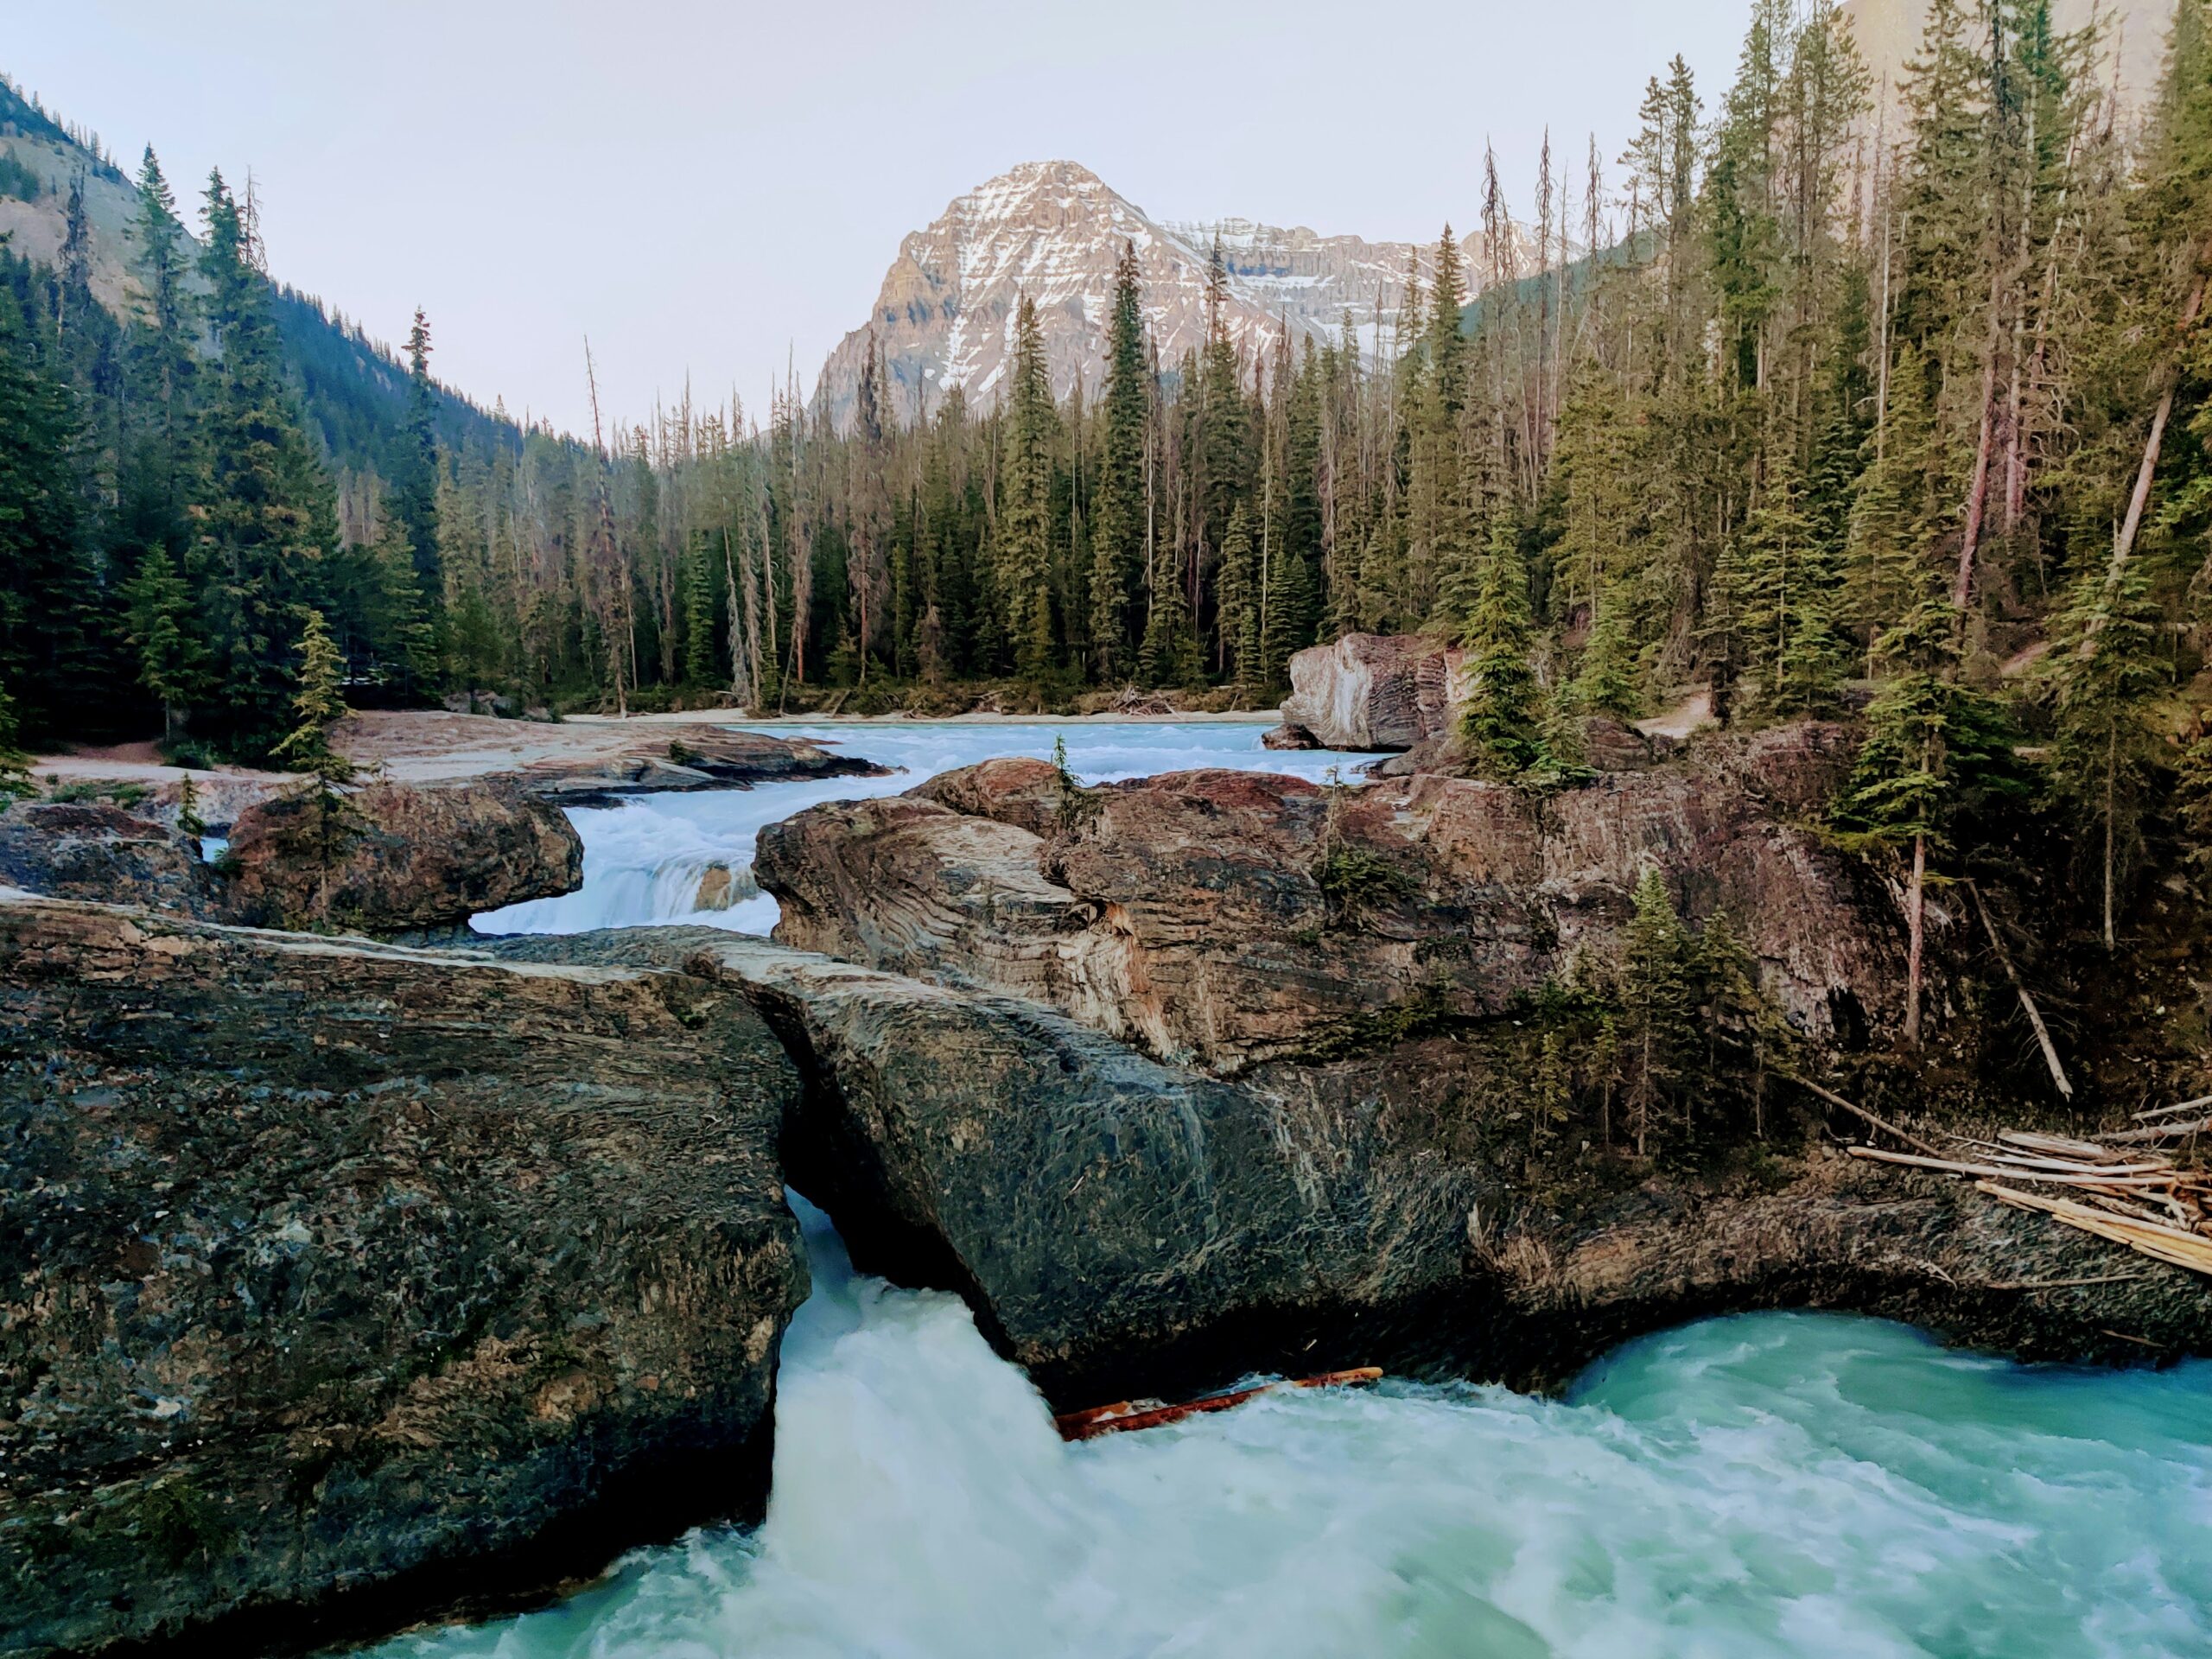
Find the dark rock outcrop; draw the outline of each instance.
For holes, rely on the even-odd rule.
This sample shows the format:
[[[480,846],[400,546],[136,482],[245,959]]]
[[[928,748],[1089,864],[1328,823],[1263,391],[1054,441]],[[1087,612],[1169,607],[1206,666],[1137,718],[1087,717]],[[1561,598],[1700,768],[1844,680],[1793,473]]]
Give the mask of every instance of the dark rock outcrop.
[[[836,753],[811,742],[732,728],[687,726],[676,739],[656,744],[646,730],[624,734],[618,747],[581,766],[570,759],[533,763],[522,774],[528,792],[541,798],[570,806],[604,806],[634,794],[750,787],[757,784],[846,776],[881,776],[886,768],[857,757]]]
[[[160,1640],[235,1650],[389,1631],[423,1614],[547,1588],[637,1542],[761,1503],[776,1344],[806,1280],[773,1149],[798,1077],[747,1000],[701,977],[605,968],[524,966],[353,942],[242,931],[13,893],[0,902],[0,1654],[81,1651]]]
[[[1058,1397],[1192,1368],[1195,1357],[1238,1370],[1271,1350],[1275,1329],[1318,1325],[1352,1306],[1394,1304],[1412,1285],[1456,1277],[1465,1217],[1433,1190],[1420,1195],[1428,1226],[1403,1215],[1354,1216],[1368,1195],[1313,1164],[1319,1146],[1301,1141],[1274,1105],[1217,1080],[1160,1063],[1029,1001],[961,993],[708,929],[657,929],[502,941],[505,959],[675,966],[747,989],[808,1066],[810,1090],[784,1143],[793,1184],[832,1209],[860,1265],[905,1282],[942,1283],[965,1293],[995,1343]],[[1422,1247],[1394,1251],[1382,1242],[1419,1234]]]
[[[1262,747],[1272,751],[1304,751],[1315,749],[1324,747],[1315,734],[1302,726],[1287,721],[1266,731],[1262,737]]]
[[[582,841],[558,807],[527,794],[512,777],[493,777],[454,785],[409,785],[378,781],[345,792],[335,821],[326,832],[321,806],[310,791],[296,791],[245,809],[233,828],[225,866],[230,875],[225,907],[230,918],[258,925],[333,927],[374,934],[454,926],[478,912],[575,891],[582,882]]]
[[[1842,729],[1811,722],[1711,746],[1681,767],[1618,773],[1547,796],[1431,773],[1336,793],[1288,778],[1229,771],[1177,773],[1088,792],[1082,810],[1040,835],[1034,798],[957,777],[926,788],[940,800],[830,804],[763,830],[755,873],[785,906],[779,940],[872,966],[1034,997],[1164,1058],[1225,1070],[1316,1050],[1423,1011],[1495,1017],[1549,979],[1617,959],[1636,882],[1656,865],[1695,923],[1725,908],[1755,955],[1764,987],[1800,1029],[1821,1040],[1856,1040],[1894,1016],[1904,973],[1896,907],[1860,869],[1792,823],[1823,798],[1849,756]]]
[[[509,940],[497,949],[510,959],[673,967],[748,991],[804,1064],[810,1085],[783,1143],[793,1182],[830,1207],[863,1268],[962,1293],[993,1342],[1063,1405],[1193,1388],[1255,1370],[1313,1370],[1358,1363],[1551,1386],[1625,1338],[1706,1314],[1764,1307],[1830,1306],[1916,1320],[1966,1340],[2036,1357],[2131,1358],[2145,1341],[2173,1353],[2212,1348],[2212,1290],[2179,1268],[2113,1279],[2111,1248],[1950,1185],[1859,1162],[1822,1142],[1816,1103],[1777,1103],[1763,1159],[1737,1170],[1654,1171],[1632,1182],[1603,1148],[1560,1147],[1532,1163],[1514,1049],[1451,1037],[1413,1039],[1353,1060],[1262,1065],[1230,1082],[1153,1060],[1029,1001],[948,989],[702,928]]]
[[[20,802],[0,811],[0,884],[54,898],[147,906],[205,918],[216,914],[221,901],[221,885],[202,861],[197,842],[156,819],[111,804],[96,803]]]

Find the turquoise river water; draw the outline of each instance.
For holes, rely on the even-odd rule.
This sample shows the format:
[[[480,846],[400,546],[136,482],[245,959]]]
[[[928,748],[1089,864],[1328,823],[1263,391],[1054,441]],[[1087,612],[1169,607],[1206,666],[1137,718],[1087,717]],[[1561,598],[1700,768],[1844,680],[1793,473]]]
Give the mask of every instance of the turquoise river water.
[[[1408,1659],[1750,1659],[1750,1656],[2212,1656],[2212,1363],[2119,1373],[2026,1367],[1947,1350],[1905,1326],[1825,1315],[1769,1314],[1712,1320],[1631,1344],[1591,1369],[1563,1398],[1392,1382],[1363,1392],[1288,1393],[1176,1426],[1067,1446],[1024,1375],[994,1356],[958,1300],[855,1275],[828,1221],[802,1204],[816,1287],[783,1343],[770,1510],[759,1530],[709,1529],[626,1559],[601,1585],[545,1611],[476,1627],[425,1631],[385,1645],[377,1659],[1287,1659],[1394,1655]],[[753,830],[811,799],[904,787],[941,766],[1051,744],[1043,728],[938,728],[898,733],[915,772],[871,785],[663,798],[578,818],[600,887],[499,924],[543,929],[686,918],[699,860],[748,862]],[[1071,734],[1077,768],[1096,778],[1192,765],[1276,766],[1314,775],[1341,756],[1262,756],[1253,728]],[[772,899],[721,921],[766,931]]]

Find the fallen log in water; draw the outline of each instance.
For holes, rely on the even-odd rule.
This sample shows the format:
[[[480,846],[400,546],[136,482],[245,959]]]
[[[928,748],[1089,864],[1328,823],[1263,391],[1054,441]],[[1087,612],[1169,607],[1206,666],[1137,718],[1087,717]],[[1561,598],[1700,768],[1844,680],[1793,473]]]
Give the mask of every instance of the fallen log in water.
[[[1266,1382],[1173,1404],[1149,1402],[1125,1402],[1080,1410],[1056,1416],[1055,1426],[1064,1441],[1081,1441],[1108,1433],[1157,1427],[1196,1415],[1227,1410],[1260,1395],[1285,1388],[1306,1389],[1363,1385],[1381,1379],[1382,1368],[1370,1366],[1325,1373],[1302,1378]]]

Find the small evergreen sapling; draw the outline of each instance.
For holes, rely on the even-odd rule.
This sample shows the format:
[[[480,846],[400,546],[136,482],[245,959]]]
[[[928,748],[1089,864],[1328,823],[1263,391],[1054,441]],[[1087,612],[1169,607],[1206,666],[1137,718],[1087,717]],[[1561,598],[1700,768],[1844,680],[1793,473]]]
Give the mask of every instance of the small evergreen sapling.
[[[313,806],[317,856],[326,865],[331,861],[344,830],[345,807],[338,787],[354,779],[355,766],[331,744],[331,732],[349,713],[342,696],[343,664],[321,611],[305,608],[300,645],[302,661],[292,704],[296,723],[289,734],[275,747],[274,754],[311,780],[303,792]]]
[[[36,787],[28,770],[28,757],[20,746],[13,703],[3,687],[0,687],[0,810],[3,810],[18,798],[36,794]]]
[[[200,812],[200,803],[196,784],[188,770],[183,775],[180,783],[177,807],[177,828],[181,834],[195,840],[204,836],[207,827]]]

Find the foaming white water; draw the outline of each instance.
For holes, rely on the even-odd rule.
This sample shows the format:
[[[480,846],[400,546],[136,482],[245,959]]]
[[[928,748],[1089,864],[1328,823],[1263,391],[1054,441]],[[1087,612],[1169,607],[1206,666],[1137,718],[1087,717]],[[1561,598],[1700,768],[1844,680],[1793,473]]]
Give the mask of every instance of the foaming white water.
[[[1269,1395],[1231,1413],[1071,1447],[1058,1441],[1041,1397],[988,1348],[958,1301],[854,1276],[827,1222],[802,1205],[817,1286],[783,1342],[772,1505],[759,1533],[713,1530],[627,1559],[610,1583],[556,1608],[496,1624],[403,1638],[385,1656],[993,1659],[1408,1656],[1409,1659],[1786,1656],[2179,1656],[2212,1652],[2212,1365],[2128,1375],[2031,1370],[1944,1351],[1904,1327],[1829,1316],[1762,1315],[1708,1322],[1630,1345],[1593,1370],[1563,1402],[1483,1389],[1385,1384],[1371,1392]]]
[[[1051,757],[1056,738],[1065,740],[1071,769],[1090,784],[1202,767],[1227,767],[1280,772],[1319,781],[1334,766],[1345,775],[1373,755],[1319,751],[1277,753],[1262,747],[1260,725],[970,723],[915,721],[877,727],[829,726],[775,728],[779,734],[800,736],[897,770],[887,777],[840,779],[737,790],[640,796],[613,807],[569,810],[584,842],[584,885],[575,893],[506,907],[474,918],[476,931],[491,933],[567,933],[611,926],[694,923],[766,934],[778,918],[775,900],[764,895],[743,899],[728,909],[701,910],[696,903],[702,880],[718,865],[748,879],[758,830],[817,803],[900,793],[938,772],[1001,756]]]

